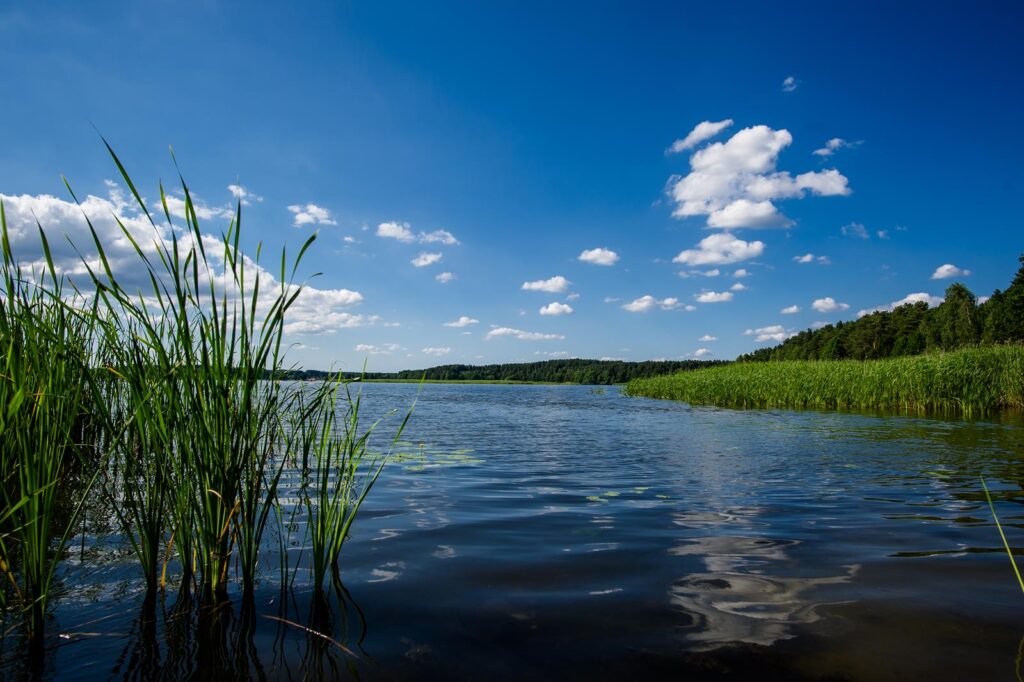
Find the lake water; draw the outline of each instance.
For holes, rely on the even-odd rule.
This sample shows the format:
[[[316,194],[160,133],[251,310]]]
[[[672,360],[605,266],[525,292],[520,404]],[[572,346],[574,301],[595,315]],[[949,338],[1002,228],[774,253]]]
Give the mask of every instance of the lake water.
[[[727,410],[623,397],[617,387],[425,385],[399,451],[368,498],[341,559],[346,595],[313,624],[309,621],[310,591],[300,577],[285,605],[271,558],[253,609],[223,608],[212,631],[167,595],[152,626],[140,623],[142,596],[135,566],[113,536],[97,533],[78,540],[64,577],[68,590],[54,608],[53,642],[43,675],[53,679],[324,678],[346,675],[367,679],[629,679],[1018,680],[1024,624],[1024,600],[981,491],[979,474],[987,478],[1011,544],[1024,545],[1024,426],[1018,421],[958,421],[847,413]],[[410,405],[419,388],[408,384],[371,384],[364,387],[365,408],[374,415]],[[7,637],[2,651],[8,676],[18,677],[17,642]],[[310,624],[353,653],[301,629]],[[398,425],[395,416],[379,427],[384,435]]]

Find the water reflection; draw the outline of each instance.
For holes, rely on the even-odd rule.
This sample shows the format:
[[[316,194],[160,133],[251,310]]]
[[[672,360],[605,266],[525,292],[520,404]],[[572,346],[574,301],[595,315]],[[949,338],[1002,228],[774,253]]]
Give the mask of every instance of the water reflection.
[[[692,539],[669,550],[670,555],[698,557],[706,571],[692,573],[676,581],[669,590],[670,601],[692,618],[692,624],[684,628],[686,642],[696,650],[710,650],[725,645],[741,643],[767,646],[795,636],[794,627],[815,622],[820,618],[820,608],[825,604],[818,593],[821,587],[849,582],[856,575],[857,565],[845,566],[843,574],[834,576],[800,577],[777,575],[793,562],[788,550],[798,545],[799,541],[750,536],[711,536]],[[718,515],[702,515],[705,520]]]

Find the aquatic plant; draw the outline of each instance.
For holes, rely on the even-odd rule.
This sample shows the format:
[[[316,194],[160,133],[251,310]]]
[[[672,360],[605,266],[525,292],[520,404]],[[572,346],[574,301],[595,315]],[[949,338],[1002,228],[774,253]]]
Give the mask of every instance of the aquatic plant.
[[[96,339],[95,312],[81,296],[66,290],[55,270],[46,238],[39,228],[46,265],[26,272],[16,261],[11,249],[4,206],[0,201],[0,229],[2,233],[2,260],[0,264],[0,346],[3,356],[0,378],[0,494],[3,504],[0,519],[0,604],[9,606],[9,595],[22,617],[33,648],[41,643],[55,574],[95,476],[80,466],[90,433],[90,367]]]
[[[989,506],[994,521],[1016,577],[1021,588],[1024,592],[1024,581],[1009,544],[1002,526],[997,515],[992,497],[984,478],[985,477],[981,477],[981,484]]]
[[[1024,345],[1002,345],[969,348],[950,352],[870,361],[787,361],[756,363],[740,363],[666,376],[631,381],[626,388],[627,395],[681,400],[696,404],[709,404],[734,407],[789,407],[881,409],[923,413],[934,412],[973,414],[1024,408]]]

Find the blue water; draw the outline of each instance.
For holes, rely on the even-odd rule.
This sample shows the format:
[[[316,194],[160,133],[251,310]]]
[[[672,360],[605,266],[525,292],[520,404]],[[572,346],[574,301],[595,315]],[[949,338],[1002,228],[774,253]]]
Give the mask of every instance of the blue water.
[[[58,679],[228,678],[301,679],[352,676],[364,679],[658,678],[723,679],[1017,679],[1024,626],[1024,600],[979,486],[981,474],[988,481],[1011,544],[1024,545],[1024,429],[1019,421],[961,421],[850,413],[727,410],[624,397],[616,387],[369,384],[362,389],[368,417],[417,402],[411,423],[361,513],[340,561],[346,594],[335,597],[326,616],[310,619],[310,591],[302,570],[283,601],[273,539],[253,609],[231,604],[211,628],[189,608],[175,609],[175,592],[158,604],[156,622],[146,626],[136,567],[113,531],[87,533],[62,575],[66,590],[54,609],[53,639],[43,676]],[[12,677],[17,673],[18,643],[7,637],[1,652]],[[386,417],[375,444],[383,449],[401,414]],[[301,545],[293,545],[288,555],[301,563]]]

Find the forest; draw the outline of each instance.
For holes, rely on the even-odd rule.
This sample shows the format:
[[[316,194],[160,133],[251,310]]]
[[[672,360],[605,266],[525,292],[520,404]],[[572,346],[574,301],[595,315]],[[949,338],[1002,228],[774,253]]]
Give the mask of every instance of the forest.
[[[1024,341],[1024,254],[1019,259],[1021,266],[1006,291],[997,290],[982,302],[963,284],[955,283],[947,288],[944,301],[934,309],[924,302],[903,305],[891,311],[878,311],[865,315],[854,321],[836,323],[814,330],[808,329],[773,347],[760,349],[736,358],[741,362],[796,360],[880,359],[913,355],[934,351],[947,351],[975,345],[990,345]]]
[[[614,360],[557,359],[538,362],[496,364],[478,366],[457,364],[440,366],[422,370],[405,370],[397,373],[397,378],[413,380],[423,378],[431,380],[519,381],[608,385],[627,382],[632,379],[699,369],[723,363],[716,361],[685,360],[681,361],[653,361],[633,362]]]

